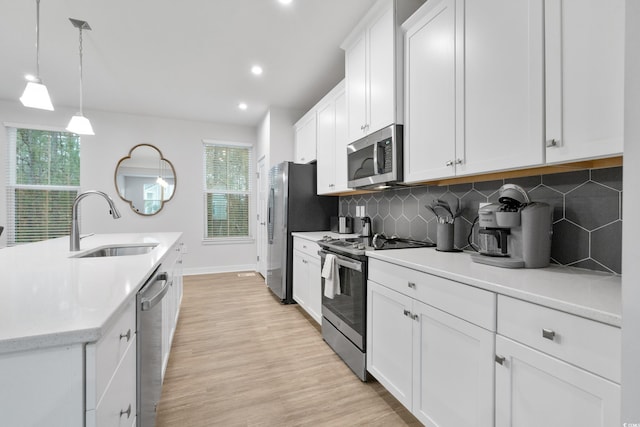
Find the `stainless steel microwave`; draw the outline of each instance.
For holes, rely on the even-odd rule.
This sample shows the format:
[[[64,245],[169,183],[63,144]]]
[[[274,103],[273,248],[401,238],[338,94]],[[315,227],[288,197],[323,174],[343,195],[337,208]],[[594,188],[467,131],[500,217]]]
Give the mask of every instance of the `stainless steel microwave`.
[[[378,189],[393,185],[403,181],[403,170],[402,166],[403,152],[403,125],[391,125],[373,133],[347,146],[348,174],[348,184],[349,188]]]

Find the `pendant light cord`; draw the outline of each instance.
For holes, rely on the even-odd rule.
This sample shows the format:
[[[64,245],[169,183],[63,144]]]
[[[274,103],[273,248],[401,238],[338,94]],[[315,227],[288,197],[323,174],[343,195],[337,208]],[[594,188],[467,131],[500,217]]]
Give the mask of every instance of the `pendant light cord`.
[[[36,34],[36,78],[40,80],[39,63],[39,32],[40,10],[40,0],[36,0]]]
[[[79,54],[80,62],[79,66],[80,76],[80,115],[83,116],[83,63],[82,34],[82,27],[80,27],[79,30]]]

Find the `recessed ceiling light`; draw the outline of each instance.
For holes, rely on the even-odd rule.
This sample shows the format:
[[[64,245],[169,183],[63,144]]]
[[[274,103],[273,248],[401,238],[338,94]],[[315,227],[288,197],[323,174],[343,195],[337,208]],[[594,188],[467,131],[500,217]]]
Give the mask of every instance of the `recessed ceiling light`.
[[[238,104],[238,108],[241,110],[247,110],[248,106],[246,103],[242,102]]]
[[[279,0],[280,3],[284,5],[288,5],[293,2],[292,1],[292,0]]]
[[[258,65],[254,65],[253,67],[252,65],[251,72],[255,75],[260,75],[264,72],[263,71],[262,67]]]

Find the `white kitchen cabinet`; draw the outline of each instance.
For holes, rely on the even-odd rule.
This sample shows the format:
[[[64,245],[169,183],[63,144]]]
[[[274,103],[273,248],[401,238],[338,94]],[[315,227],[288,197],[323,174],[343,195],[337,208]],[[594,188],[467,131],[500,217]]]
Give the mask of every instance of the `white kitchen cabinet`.
[[[315,242],[298,237],[294,237],[293,274],[293,299],[320,325],[322,318],[321,309],[321,262],[318,253],[320,249]]]
[[[317,114],[317,194],[329,194],[343,192],[351,190],[347,187],[347,153],[346,148],[347,144],[346,127],[346,102],[344,86],[344,82],[340,82],[319,104]]]
[[[399,24],[418,8],[423,1],[417,0],[379,0],[370,10],[341,46],[345,50],[346,80],[347,121],[348,142],[352,142],[393,123],[403,123],[403,108],[402,37],[399,33]]]
[[[170,287],[162,301],[162,379],[164,380],[172,343],[177,324],[182,295],[182,253],[183,243],[179,243],[170,249],[167,256],[163,262],[162,267],[163,271],[166,271]]]
[[[405,183],[538,165],[544,163],[543,132],[543,0],[491,0],[480,3],[460,0],[438,0],[428,2],[404,24],[406,56],[405,61],[405,137],[404,145]]]
[[[496,366],[496,427],[563,427],[567,426],[606,427],[620,425],[620,386],[601,377],[504,337],[498,335],[496,339],[496,353],[500,358],[504,357],[504,361]]]
[[[548,163],[554,163],[622,154],[623,150],[625,11],[625,0],[600,1],[596,0],[554,0],[545,2],[546,84],[546,159]]]
[[[586,426],[599,427],[620,425],[620,360],[621,334],[618,328],[501,295],[498,299],[498,334],[496,342],[496,427],[569,426]]]
[[[316,136],[317,128],[316,110],[314,108],[307,113],[294,125],[295,139],[294,144],[295,156],[295,163],[309,163],[316,160],[317,134]]]
[[[483,291],[413,270],[370,259],[367,301],[367,370],[422,422],[429,426],[492,426],[494,419],[494,352],[495,294]],[[471,319],[491,329],[471,323]],[[450,307],[454,314],[446,312]]]

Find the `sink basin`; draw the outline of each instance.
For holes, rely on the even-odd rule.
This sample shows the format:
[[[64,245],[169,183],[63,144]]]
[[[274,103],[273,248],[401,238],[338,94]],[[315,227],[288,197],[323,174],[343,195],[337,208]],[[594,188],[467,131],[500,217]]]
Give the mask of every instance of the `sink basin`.
[[[157,245],[157,243],[152,243],[148,244],[127,244],[104,246],[73,256],[76,258],[90,258],[103,257],[126,256],[146,254],[152,251]]]

